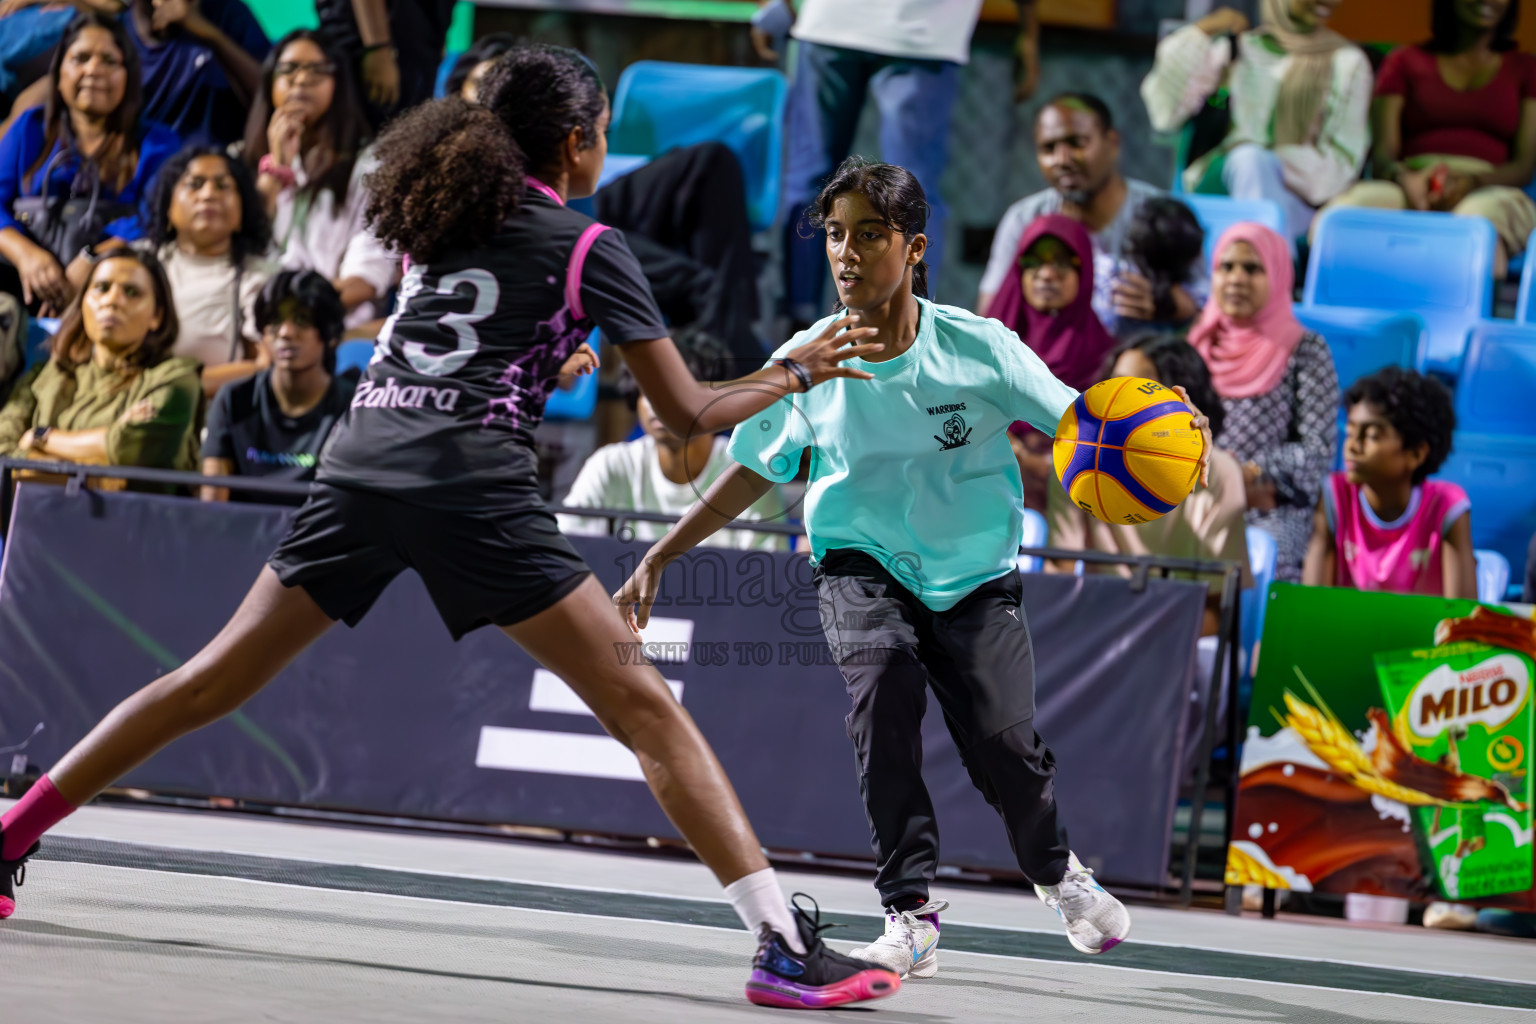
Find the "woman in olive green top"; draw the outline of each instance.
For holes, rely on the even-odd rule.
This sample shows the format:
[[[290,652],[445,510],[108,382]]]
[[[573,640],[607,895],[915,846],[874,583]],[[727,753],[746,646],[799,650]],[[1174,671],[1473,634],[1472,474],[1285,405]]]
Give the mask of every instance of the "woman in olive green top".
[[[62,321],[48,362],[32,369],[20,381],[0,414],[0,454],[46,460],[193,470],[196,466],[196,424],[202,401],[198,364],[190,358],[169,356],[179,329],[165,272],[154,255],[121,248],[98,262]]]

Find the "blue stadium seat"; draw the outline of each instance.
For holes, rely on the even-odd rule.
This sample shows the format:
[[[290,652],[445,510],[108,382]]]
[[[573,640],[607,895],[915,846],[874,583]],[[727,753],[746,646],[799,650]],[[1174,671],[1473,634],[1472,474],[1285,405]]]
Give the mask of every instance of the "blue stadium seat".
[[[1477,590],[1478,600],[1483,603],[1492,604],[1502,603],[1506,597],[1511,571],[1511,567],[1507,559],[1497,551],[1475,550]]]
[[[1516,309],[1514,319],[1520,323],[1536,323],[1536,296],[1533,296],[1533,289],[1536,285],[1536,260],[1524,259],[1522,268]],[[1527,242],[1528,248],[1536,239],[1536,232],[1533,232],[1532,238]]]
[[[571,390],[567,391],[557,387],[550,395],[545,405],[544,416],[545,421],[584,421],[590,419],[595,409],[598,389],[597,371],[577,378]],[[594,352],[601,352],[600,332],[595,328],[588,337],[587,342]]]
[[[1304,305],[1419,313],[1430,330],[1422,369],[1454,377],[1459,372],[1468,331],[1474,323],[1491,315],[1494,288],[1493,261],[1496,236],[1492,225],[1482,218],[1433,213],[1343,207],[1326,212],[1317,223],[1304,292]]]
[[[1536,327],[1501,321],[1485,321],[1472,329],[1455,396],[1458,429],[1474,434],[1519,435],[1536,438]]]
[[[1035,548],[1045,547],[1048,542],[1048,526],[1045,517],[1038,511],[1031,509],[1025,509],[1021,543],[1020,547]],[[1019,555],[1016,561],[1018,569],[1023,572],[1040,572],[1043,568],[1043,560],[1035,556]]]
[[[1285,215],[1279,204],[1267,199],[1241,200],[1223,196],[1188,193],[1176,196],[1190,208],[1205,231],[1205,256],[1208,265],[1215,255],[1213,249],[1221,234],[1235,223],[1255,222],[1270,228],[1283,237],[1287,234]]]
[[[1436,477],[1459,484],[1466,491],[1471,501],[1473,541],[1475,548],[1496,551],[1512,565],[1523,565],[1530,540],[1536,533],[1536,438],[1462,432],[1457,431],[1452,452]]]
[[[336,372],[340,374],[354,369],[361,373],[366,373],[369,362],[372,357],[375,347],[374,341],[366,339],[342,341],[336,351]]]
[[[1256,586],[1241,592],[1241,640],[1246,674],[1250,676],[1258,644],[1262,637],[1269,585],[1274,580],[1278,555],[1277,543],[1272,535],[1256,527],[1250,526],[1245,529],[1251,570]]]
[[[655,61],[637,61],[626,68],[618,80],[608,141],[615,152],[656,157],[671,149],[716,140],[731,148],[741,163],[745,181],[749,219],[755,231],[771,227],[777,213],[782,185],[783,120],[786,92],[785,76],[773,69],[697,65]]]
[[[1302,324],[1326,340],[1336,368],[1341,389],[1346,389],[1359,378],[1391,365],[1414,367],[1421,363],[1428,340],[1428,328],[1422,317],[1414,313],[1399,313],[1330,307],[1297,306],[1294,311]]]

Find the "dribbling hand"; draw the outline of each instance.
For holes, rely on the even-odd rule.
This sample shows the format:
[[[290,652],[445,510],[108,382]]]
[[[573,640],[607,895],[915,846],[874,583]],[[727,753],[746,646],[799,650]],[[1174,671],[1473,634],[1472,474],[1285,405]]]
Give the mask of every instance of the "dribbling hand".
[[[787,357],[802,365],[810,374],[814,385],[836,377],[872,379],[874,374],[842,365],[845,360],[881,352],[886,346],[882,343],[856,343],[875,336],[879,332],[877,328],[857,327],[860,319],[855,313],[833,322],[815,339],[787,353]]]
[[[1201,431],[1203,438],[1203,450],[1200,461],[1200,486],[1209,486],[1209,463],[1214,444],[1207,417],[1198,409],[1182,386],[1174,385],[1171,389],[1189,408],[1194,415],[1192,426]]]

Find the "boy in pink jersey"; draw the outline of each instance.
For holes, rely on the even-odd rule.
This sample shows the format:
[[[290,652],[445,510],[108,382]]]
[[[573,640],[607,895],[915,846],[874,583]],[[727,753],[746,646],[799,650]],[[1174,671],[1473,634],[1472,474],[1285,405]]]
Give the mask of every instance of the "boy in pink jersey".
[[[1304,563],[1303,583],[1367,590],[1476,599],[1476,571],[1470,524],[1470,502],[1459,485],[1427,479],[1450,453],[1455,420],[1451,397],[1440,382],[1410,370],[1390,366],[1353,384],[1344,396],[1348,411],[1344,471],[1332,473],[1316,509],[1314,531]]]

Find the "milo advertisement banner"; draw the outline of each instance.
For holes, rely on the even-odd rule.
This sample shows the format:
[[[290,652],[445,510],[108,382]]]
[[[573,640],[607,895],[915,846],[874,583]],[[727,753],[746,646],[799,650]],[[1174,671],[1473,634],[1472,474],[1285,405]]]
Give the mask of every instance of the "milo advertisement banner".
[[[1526,615],[1465,601],[1275,584],[1271,591],[1251,704],[1226,882],[1326,893],[1359,892],[1421,899],[1443,898],[1533,909],[1532,781],[1528,764],[1536,729],[1531,690],[1536,673],[1536,624]]]

